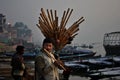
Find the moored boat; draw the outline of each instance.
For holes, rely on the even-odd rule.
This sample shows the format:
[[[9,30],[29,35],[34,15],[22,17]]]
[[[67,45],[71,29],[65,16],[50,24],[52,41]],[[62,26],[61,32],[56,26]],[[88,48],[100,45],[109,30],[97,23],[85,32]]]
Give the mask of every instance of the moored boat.
[[[120,55],[120,31],[118,31],[116,32],[106,33],[104,36],[103,46],[104,46],[106,53],[106,55]]]

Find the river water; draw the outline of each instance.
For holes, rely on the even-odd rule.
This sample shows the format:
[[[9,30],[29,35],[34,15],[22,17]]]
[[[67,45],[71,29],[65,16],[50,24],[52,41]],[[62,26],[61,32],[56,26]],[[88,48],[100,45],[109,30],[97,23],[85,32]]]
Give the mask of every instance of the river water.
[[[74,75],[70,75],[69,80],[90,80],[90,78],[77,76],[76,75],[72,76]]]
[[[80,75],[70,75],[69,80],[91,80],[91,78],[87,77],[83,77]],[[0,64],[0,68],[5,67],[3,68],[9,67],[10,69],[10,63],[8,62],[1,62]],[[32,67],[34,71],[34,61],[28,61],[26,62],[27,66],[31,67],[32,70]],[[120,77],[111,77],[113,78],[109,78],[99,79],[100,80],[120,80]]]
[[[90,80],[92,79],[88,77],[84,77],[80,75],[71,74],[69,78],[69,80]],[[120,80],[120,77],[112,77],[114,78],[110,78],[98,79],[101,80]],[[34,61],[30,61],[32,62],[27,62],[27,65],[33,68],[34,68]],[[61,70],[60,74],[62,72]]]
[[[93,80],[90,78],[86,77],[74,76],[71,75],[69,79],[70,80]],[[118,77],[113,77],[109,78],[97,79],[100,80],[120,80],[120,76],[116,76]],[[94,80],[95,80],[95,79],[94,78]]]

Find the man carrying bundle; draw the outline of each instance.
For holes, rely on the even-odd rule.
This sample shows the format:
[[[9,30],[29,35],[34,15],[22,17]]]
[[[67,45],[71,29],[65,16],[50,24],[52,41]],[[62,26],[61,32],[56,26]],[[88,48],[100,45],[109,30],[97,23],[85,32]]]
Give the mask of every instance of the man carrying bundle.
[[[35,73],[36,79],[37,80],[59,80],[59,76],[58,67],[60,69],[64,69],[65,71],[65,69],[62,63],[60,63],[62,62],[58,60],[54,57],[53,50],[53,46],[52,42],[50,38],[45,38],[47,39],[44,39],[42,47],[43,45],[43,47],[38,55],[36,55],[35,62],[35,68],[36,70],[35,71],[36,75]]]
[[[66,44],[70,44],[73,39],[78,33],[75,33],[79,31],[79,24],[81,24],[84,20],[84,18],[82,17],[76,21],[68,28],[65,27],[68,21],[73,10],[73,9],[68,8],[68,10],[63,12],[63,15],[60,22],[60,25],[58,24],[59,20],[57,15],[57,11],[55,10],[54,9],[54,14],[52,10],[48,10],[48,8],[46,13],[42,7],[41,10],[41,11],[39,19],[39,23],[37,25],[38,29],[39,28],[46,39],[44,39],[43,43],[43,47],[40,52],[36,57],[35,61],[36,75],[36,80],[59,80],[59,77],[57,69],[60,68],[64,70],[64,71],[63,75],[64,73],[65,80],[67,79],[68,80],[70,70],[67,70],[61,61],[55,58],[53,54],[52,55],[53,50],[53,46],[54,44],[54,49],[56,52],[62,49]]]

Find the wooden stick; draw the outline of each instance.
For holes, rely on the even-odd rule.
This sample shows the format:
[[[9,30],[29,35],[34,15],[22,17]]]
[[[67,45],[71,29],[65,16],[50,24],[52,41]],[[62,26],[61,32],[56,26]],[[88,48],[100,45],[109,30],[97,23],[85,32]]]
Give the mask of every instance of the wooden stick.
[[[65,17],[66,11],[64,11],[63,14],[62,19],[60,25],[60,29],[62,29],[64,17]]]
[[[44,18],[45,18],[46,24],[48,24],[49,28],[52,29],[53,29],[52,25],[50,23],[49,19],[47,17],[43,8],[41,8],[41,11]]]
[[[52,60],[57,61],[54,56],[53,58],[50,53],[49,54],[49,50],[48,52],[45,48],[44,50],[49,58],[54,59]],[[66,69],[61,63],[57,64],[64,70],[66,71]]]
[[[63,26],[65,27],[67,22],[68,22],[69,19],[73,11],[73,9],[72,9],[69,14]]]
[[[45,12],[43,8],[41,8],[41,11],[39,19],[39,24],[37,25],[38,27],[41,31],[45,37],[50,37],[53,41],[55,48],[55,50],[59,50],[63,48],[67,43],[69,38],[71,37],[74,38],[77,34],[75,33],[79,31],[79,24],[81,24],[84,20],[84,18],[82,17],[76,21],[67,29],[65,28],[67,27],[65,27],[73,11],[73,9],[70,10],[70,8],[67,9],[67,11],[64,11],[63,14],[60,24],[60,25],[59,27],[58,20],[57,11],[55,10],[53,15],[53,11],[51,9],[50,12],[47,8],[47,15]],[[60,40],[59,44],[56,43],[57,40]]]

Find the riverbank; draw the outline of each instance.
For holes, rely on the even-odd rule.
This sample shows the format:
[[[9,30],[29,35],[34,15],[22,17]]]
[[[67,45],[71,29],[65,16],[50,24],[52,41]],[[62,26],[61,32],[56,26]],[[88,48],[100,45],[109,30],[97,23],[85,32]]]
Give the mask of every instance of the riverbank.
[[[13,80],[11,76],[11,66],[10,66],[11,57],[8,57],[8,56],[0,56],[0,80]],[[89,75],[93,73],[90,73],[90,72],[93,72],[90,70],[91,68],[89,68],[90,71],[89,72],[87,71],[87,72],[83,72],[84,71],[83,68],[79,70],[78,67],[83,67],[79,65],[79,66],[77,65],[77,66],[73,66],[74,69],[71,69],[75,71],[71,73],[70,77],[69,77],[69,80],[91,80],[90,76],[87,76],[86,78],[85,73],[87,73],[88,72],[89,73]],[[94,68],[95,67],[95,64],[97,67],[101,66],[100,60],[102,59],[102,62],[107,61],[110,63],[111,60],[113,61],[113,58],[115,61],[119,62],[120,57],[118,56],[116,57],[114,56],[114,57],[106,57],[104,58],[103,56],[102,58],[98,58],[97,59],[96,58],[95,59],[93,58],[94,59],[82,60],[82,64],[84,62],[85,63],[85,61],[89,61],[87,62],[88,63],[88,62],[91,63],[92,65],[94,65],[94,66],[92,66],[92,70],[93,68],[96,69]],[[35,71],[35,68],[34,67],[36,66],[34,65],[34,60],[32,60],[30,59],[28,60],[28,59],[25,60],[25,64],[26,64],[26,66],[28,66],[29,69],[28,70],[29,73],[30,73],[32,76],[34,76],[34,71]],[[112,66],[109,65],[111,71],[113,68],[115,66],[115,68],[117,68],[119,64],[118,63],[115,65],[115,62],[113,67],[113,62],[112,62]],[[107,78],[113,78],[114,77],[114,80],[119,80],[120,78],[119,76],[118,79],[115,79],[116,77],[113,76],[107,77]],[[78,62],[74,61],[73,62],[71,61],[69,63],[72,62],[71,65],[73,65],[73,63],[77,62],[76,63],[80,63],[78,59]],[[96,62],[96,60],[99,61],[99,65],[98,64],[96,65],[95,61]],[[107,80],[107,79],[105,79],[106,77],[102,79],[99,79],[99,80]],[[107,65],[106,67],[104,67],[106,69],[106,68],[108,69]],[[98,72],[99,70],[101,70],[100,68],[99,70],[96,70]],[[112,75],[113,73],[110,72]],[[104,64],[102,63],[102,65]],[[88,66],[90,66],[90,64]],[[74,73],[77,72],[77,73]],[[69,66],[71,66],[69,65]],[[105,71],[107,71],[105,70]],[[75,65],[75,64],[74,64]],[[82,70],[83,70],[83,71]],[[86,70],[85,70],[86,71]],[[93,70],[94,71],[94,70]],[[62,72],[61,72],[62,73]],[[112,80],[113,80],[113,79]]]

